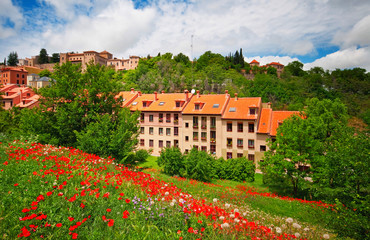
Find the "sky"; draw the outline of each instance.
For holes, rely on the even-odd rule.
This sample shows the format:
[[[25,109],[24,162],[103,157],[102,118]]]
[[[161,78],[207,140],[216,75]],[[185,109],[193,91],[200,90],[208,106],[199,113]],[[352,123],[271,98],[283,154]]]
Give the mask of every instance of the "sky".
[[[175,55],[181,52],[193,59],[208,51],[221,54],[225,56],[242,48],[245,59],[248,63],[254,59],[264,64],[275,61],[286,65],[290,62],[298,60],[303,63],[305,70],[318,66],[329,70],[360,67],[370,71],[370,0],[189,0],[0,0],[0,61],[8,56],[10,52],[17,51],[19,58],[31,57],[39,54],[41,48],[45,48],[50,55],[54,53],[93,51],[108,51],[118,58],[127,58],[132,55],[144,57],[148,55],[155,56],[159,53],[171,52]]]

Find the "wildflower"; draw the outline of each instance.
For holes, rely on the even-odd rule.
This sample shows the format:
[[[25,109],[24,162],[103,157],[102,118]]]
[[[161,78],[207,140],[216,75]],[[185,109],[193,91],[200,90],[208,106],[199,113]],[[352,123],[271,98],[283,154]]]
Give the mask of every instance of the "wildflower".
[[[75,219],[72,217],[68,217],[69,221],[73,221]]]
[[[63,225],[61,223],[57,223],[56,226],[57,227],[61,227]]]
[[[324,234],[323,237],[325,239],[329,239],[330,238],[329,234]]]
[[[189,233],[193,233],[194,231],[194,230],[191,226],[188,230]]]
[[[80,205],[81,208],[84,208],[85,206],[82,202]]]
[[[220,216],[219,218],[220,220],[224,220],[224,216]]]
[[[72,239],[77,239],[78,235],[77,233],[72,233]]]
[[[114,219],[110,219],[108,223],[109,228],[110,227],[114,225]]]
[[[213,201],[215,203],[219,200],[216,198],[214,198]]]
[[[111,209],[107,208],[109,209],[106,209],[107,212],[111,212]]]
[[[130,199],[126,199],[126,201],[125,199],[126,203],[130,203]]]
[[[126,217],[127,219],[130,214],[126,209],[123,213],[123,217],[122,218],[126,219]]]
[[[303,230],[307,232],[307,231],[311,230],[307,227],[303,229]]]
[[[223,223],[222,225],[221,223],[221,228],[224,228],[222,229],[226,228],[225,229],[228,228],[229,228],[229,224],[227,223]]]
[[[287,218],[286,221],[288,223],[292,223],[293,221],[293,219],[291,218]]]
[[[230,204],[226,203],[225,204],[225,208],[229,208],[230,206]]]
[[[281,228],[277,227],[276,227],[275,231],[276,229],[276,233],[281,234],[282,232]]]
[[[293,223],[293,227],[298,229],[302,228],[301,227],[299,224],[295,223]]]
[[[228,215],[231,217],[229,218],[235,218],[235,215],[233,214]]]
[[[296,232],[294,235],[298,238],[300,237],[300,233]]]
[[[168,196],[169,194],[169,192],[165,192],[165,196]]]

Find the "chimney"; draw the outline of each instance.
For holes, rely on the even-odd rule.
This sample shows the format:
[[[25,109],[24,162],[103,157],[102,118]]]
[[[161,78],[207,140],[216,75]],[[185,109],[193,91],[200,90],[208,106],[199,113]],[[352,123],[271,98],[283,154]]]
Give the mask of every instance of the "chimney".
[[[166,92],[163,90],[160,92],[163,94]]]
[[[271,102],[268,102],[267,104],[269,109],[270,108],[271,110]]]
[[[188,97],[189,91],[187,90],[184,91],[185,95],[185,101],[186,103],[189,99],[189,95]]]
[[[233,94],[235,95],[235,101],[239,100],[238,99],[238,93]]]
[[[201,91],[197,90],[196,92],[197,94],[197,98],[201,97],[200,96],[199,92]]]
[[[231,97],[230,96],[228,93],[228,90],[225,90],[225,95],[227,96],[225,96],[227,99]]]
[[[138,91],[138,96],[141,96],[142,95],[141,91]]]
[[[134,88],[131,88],[131,93],[134,93]]]
[[[158,99],[157,92],[155,90],[154,95],[154,101],[157,101]]]

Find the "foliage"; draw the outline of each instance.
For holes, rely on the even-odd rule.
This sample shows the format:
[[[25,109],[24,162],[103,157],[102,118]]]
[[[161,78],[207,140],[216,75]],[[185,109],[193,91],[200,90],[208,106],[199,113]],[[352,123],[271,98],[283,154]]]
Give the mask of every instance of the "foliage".
[[[22,131],[29,134],[38,134],[40,142],[69,146],[79,146],[85,150],[105,156],[111,155],[119,160],[124,159],[127,154],[132,151],[137,143],[136,137],[137,129],[137,114],[131,115],[128,111],[121,108],[120,99],[115,98],[121,87],[120,81],[121,75],[109,68],[97,65],[88,65],[86,71],[82,73],[79,65],[69,63],[61,65],[57,64],[54,72],[51,77],[57,81],[51,83],[51,88],[44,88],[40,90],[42,97],[40,103],[40,108],[35,108],[24,112],[21,127]]]
[[[136,167],[136,166],[145,162],[146,162],[146,160],[150,155],[148,151],[142,149],[134,152],[131,152],[125,157],[123,161],[120,162],[120,163],[130,167]]]
[[[212,172],[214,158],[206,152],[193,148],[187,156],[186,155],[185,162],[185,167],[186,171],[185,176],[188,178],[206,182],[210,182],[212,177]]]
[[[161,152],[160,157],[158,157],[157,162],[160,167],[163,167],[163,172],[166,174],[173,176],[175,175],[179,176],[183,176],[185,171],[184,161],[184,157],[181,152],[179,148],[173,147],[169,148],[164,148]]]
[[[45,69],[43,70],[39,73],[40,78],[41,77],[51,77],[52,76],[52,72],[51,72],[47,69]]]
[[[245,181],[252,182],[254,181],[255,171],[256,168],[254,162],[250,161],[244,157],[240,158],[238,158],[225,160],[222,158],[215,160],[214,165],[215,170],[214,171],[217,178],[222,179],[226,179],[241,182]]]
[[[45,48],[42,48],[40,51],[38,61],[39,64],[44,64],[49,62],[49,59],[47,51]]]
[[[17,52],[11,52],[8,56],[7,65],[10,66],[17,66],[18,62],[19,64],[18,56]]]
[[[51,63],[59,63],[60,61],[60,54],[58,53],[53,53],[51,59]]]

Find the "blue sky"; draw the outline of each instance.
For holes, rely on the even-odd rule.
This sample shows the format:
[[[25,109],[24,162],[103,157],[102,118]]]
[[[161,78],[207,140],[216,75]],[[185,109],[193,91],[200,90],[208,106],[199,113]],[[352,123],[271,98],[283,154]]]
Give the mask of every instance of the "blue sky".
[[[101,51],[106,50],[118,58],[127,58],[131,55],[145,56],[168,52],[176,54],[181,52],[192,58],[197,57],[209,50],[224,55],[242,48],[246,61],[257,60],[264,64],[275,60],[284,64],[296,60],[303,62],[306,70],[317,65],[326,69],[362,67],[370,71],[370,0],[307,0],[303,1],[293,0],[188,0],[184,1],[152,0],[0,0],[0,59],[4,59],[11,51],[16,51],[21,58],[37,55],[41,48],[46,48],[48,53],[73,51],[78,52],[89,50]],[[191,46],[191,39],[193,39],[193,50]]]

